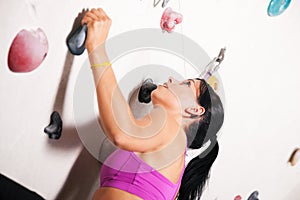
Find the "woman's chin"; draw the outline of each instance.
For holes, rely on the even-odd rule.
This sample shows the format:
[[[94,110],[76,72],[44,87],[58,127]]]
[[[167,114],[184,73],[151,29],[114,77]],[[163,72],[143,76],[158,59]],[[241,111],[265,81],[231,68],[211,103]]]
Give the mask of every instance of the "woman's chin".
[[[155,89],[157,90],[153,90],[151,94],[151,101],[153,105],[161,104],[162,102],[161,103],[162,99],[162,95],[160,91],[158,90],[160,89]]]

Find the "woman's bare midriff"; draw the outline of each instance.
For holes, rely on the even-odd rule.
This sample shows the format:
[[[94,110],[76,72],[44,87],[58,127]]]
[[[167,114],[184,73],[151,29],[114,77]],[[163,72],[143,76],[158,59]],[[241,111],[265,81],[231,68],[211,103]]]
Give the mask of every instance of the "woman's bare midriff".
[[[98,189],[95,194],[93,200],[121,200],[119,199],[126,200],[142,200],[141,198],[137,196],[119,189],[110,187],[102,187]]]
[[[95,192],[93,200],[121,200],[119,199],[126,200],[142,200],[142,198],[122,190],[116,188],[108,187],[101,187]],[[181,170],[178,170],[178,168],[182,169],[184,165],[184,156],[183,155],[182,157],[168,167],[162,170],[157,170],[169,180],[174,183],[177,183],[179,179],[181,174]]]

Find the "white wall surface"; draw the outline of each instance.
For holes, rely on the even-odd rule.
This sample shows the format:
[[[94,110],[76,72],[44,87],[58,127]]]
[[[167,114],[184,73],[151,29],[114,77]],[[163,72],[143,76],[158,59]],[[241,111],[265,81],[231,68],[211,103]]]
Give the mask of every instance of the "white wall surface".
[[[226,58],[219,71],[224,87],[226,98],[226,116],[220,140],[220,152],[212,170],[208,188],[203,195],[204,200],[218,199],[223,200],[233,199],[239,193],[245,200],[253,190],[259,190],[261,199],[270,200],[300,199],[298,194],[300,181],[300,163],[294,167],[288,166],[287,161],[294,148],[300,146],[300,129],[298,123],[300,111],[300,78],[299,50],[300,42],[300,1],[292,1],[290,7],[280,16],[271,18],[267,14],[268,0],[212,0],[208,1],[196,0],[170,0],[168,6],[183,14],[183,23],[174,29],[195,41],[213,58],[222,46],[227,46]],[[113,21],[109,37],[113,37],[123,32],[140,28],[158,28],[163,9],[159,7],[153,8],[151,0],[88,0],[84,1],[30,0],[23,1],[17,0],[6,1],[0,0],[0,22],[1,26],[0,43],[0,157],[0,172],[30,189],[35,191],[47,199],[54,199],[59,192],[83,147],[77,135],[74,123],[72,101],[75,79],[82,64],[87,58],[87,54],[72,58],[67,52],[65,41],[72,27],[74,19],[83,8],[102,7]],[[22,29],[41,27],[47,35],[49,43],[49,53],[39,68],[30,73],[18,74],[9,71],[7,64],[8,50],[15,35]],[[61,75],[66,66],[71,67],[63,107],[64,132],[60,141],[50,141],[42,130],[49,122],[60,81]],[[35,13],[31,5],[35,6]]]

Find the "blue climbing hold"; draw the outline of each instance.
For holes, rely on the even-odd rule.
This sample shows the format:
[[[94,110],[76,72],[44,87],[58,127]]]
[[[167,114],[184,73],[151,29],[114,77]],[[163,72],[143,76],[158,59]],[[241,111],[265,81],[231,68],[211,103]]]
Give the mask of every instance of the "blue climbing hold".
[[[287,9],[290,4],[291,0],[271,0],[271,1],[268,7],[268,15],[271,16],[277,16],[281,14]]]

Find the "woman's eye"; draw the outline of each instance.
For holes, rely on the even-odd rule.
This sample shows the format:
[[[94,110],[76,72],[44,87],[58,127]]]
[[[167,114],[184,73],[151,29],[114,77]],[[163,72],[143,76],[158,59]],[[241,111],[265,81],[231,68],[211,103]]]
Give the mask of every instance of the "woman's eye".
[[[187,81],[183,83],[186,84],[188,86],[192,85],[191,84],[191,81]]]

